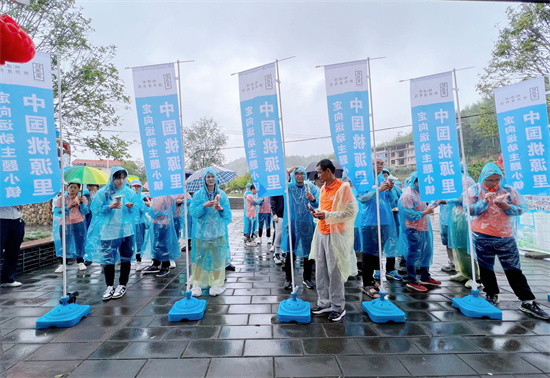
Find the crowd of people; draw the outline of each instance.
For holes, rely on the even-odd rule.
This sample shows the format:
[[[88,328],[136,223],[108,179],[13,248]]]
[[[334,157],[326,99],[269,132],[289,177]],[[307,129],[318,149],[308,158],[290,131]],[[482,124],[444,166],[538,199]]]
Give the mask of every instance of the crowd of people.
[[[485,165],[477,184],[468,174],[466,165],[462,164],[463,186],[469,189],[459,197],[427,203],[420,199],[418,176],[415,171],[405,180],[404,185],[385,168],[383,160],[379,158],[372,162],[378,181],[378,194],[375,186],[366,192],[358,192],[345,174],[341,180],[335,177],[336,169],[331,161],[326,159],[318,162],[315,182],[306,181],[307,173],[303,167],[293,167],[288,170],[288,195],[268,198],[259,198],[253,184],[248,185],[244,198],[245,206],[245,244],[250,248],[262,243],[262,231],[266,223],[267,203],[271,208],[273,234],[266,233],[275,264],[283,264],[286,277],[283,288],[292,291],[291,271],[297,258],[301,259],[303,266],[302,284],[308,289],[317,289],[318,302],[312,309],[313,314],[329,313],[329,319],[339,321],[345,314],[345,296],[344,283],[351,277],[359,274],[362,278],[362,292],[371,298],[380,298],[380,251],[385,261],[385,275],[388,280],[403,281],[409,290],[424,293],[442,284],[429,273],[433,260],[433,233],[429,215],[439,206],[440,239],[446,249],[449,262],[440,269],[451,274],[450,280],[464,283],[465,287],[471,288],[475,279],[478,286],[483,286],[486,300],[493,305],[499,303],[499,290],[494,270],[495,256],[499,259],[512,289],[521,302],[520,310],[537,318],[550,319],[549,315],[540,308],[521,270],[515,231],[516,217],[528,210],[524,198],[512,187],[507,185],[501,170],[492,163]],[[472,268],[466,211],[470,212],[475,261]],[[315,285],[311,279],[315,267]]]
[[[462,165],[464,187],[468,189],[459,197],[428,203],[421,201],[417,173],[413,173],[402,183],[385,168],[382,158],[372,161],[379,185],[365,192],[358,192],[346,176],[340,179],[335,176],[336,170],[331,160],[323,159],[317,165],[316,180],[309,181],[304,167],[293,167],[288,170],[288,195],[261,199],[253,184],[248,184],[244,197],[244,244],[251,249],[262,243],[264,232],[275,264],[284,265],[285,277],[283,289],[293,290],[290,273],[298,261],[303,267],[302,283],[308,289],[317,289],[318,300],[311,313],[318,315],[328,313],[329,320],[340,321],[345,315],[345,282],[352,276],[361,275],[363,293],[373,299],[380,298],[380,254],[385,260],[385,276],[388,280],[405,281],[408,289],[421,293],[442,284],[429,273],[433,258],[433,234],[429,216],[438,206],[441,239],[450,262],[440,270],[453,274],[450,279],[471,287],[474,281],[483,286],[486,300],[492,304],[499,304],[499,290],[494,270],[495,256],[499,259],[512,289],[521,302],[519,309],[536,318],[550,319],[537,302],[521,270],[515,231],[516,217],[528,210],[524,199],[515,189],[508,185],[500,169],[492,163],[485,165],[477,184],[468,176],[467,167]],[[88,185],[85,192],[78,183],[69,183],[66,191],[54,200],[54,239],[58,256],[63,256],[62,227],[64,216],[66,257],[75,259],[80,271],[93,262],[103,265],[106,288],[102,299],[106,301],[124,296],[132,267],[139,272],[165,278],[186,248],[190,251],[192,296],[199,297],[206,288],[212,297],[224,293],[225,269],[236,270],[231,263],[228,229],[232,216],[228,195],[220,188],[216,173],[210,167],[204,171],[201,188],[191,196],[187,194],[150,198],[142,193],[143,186],[139,180],[128,182],[128,172],[120,167],[112,167],[106,186]],[[0,248],[5,251],[1,277],[2,286],[13,287],[22,285],[14,279],[18,254],[24,231],[19,207],[0,207]],[[470,248],[466,211],[471,215],[471,234],[474,252]],[[115,266],[120,263],[119,284],[115,287]],[[144,266],[142,258],[152,260],[151,266]],[[472,268],[470,253],[475,253],[475,263]],[[60,265],[55,272],[63,272],[64,266]],[[187,239],[180,248],[181,238]],[[64,207],[61,195],[65,196]]]

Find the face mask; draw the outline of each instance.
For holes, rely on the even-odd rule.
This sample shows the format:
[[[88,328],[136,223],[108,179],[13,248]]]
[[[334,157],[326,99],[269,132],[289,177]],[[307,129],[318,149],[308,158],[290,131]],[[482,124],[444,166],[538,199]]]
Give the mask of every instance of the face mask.
[[[93,200],[96,194],[96,191],[89,191],[90,199]]]

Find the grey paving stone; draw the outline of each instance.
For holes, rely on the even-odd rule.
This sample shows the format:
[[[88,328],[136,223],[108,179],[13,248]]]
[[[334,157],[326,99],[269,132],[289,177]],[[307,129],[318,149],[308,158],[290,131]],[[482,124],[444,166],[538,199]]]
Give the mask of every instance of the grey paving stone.
[[[81,361],[21,361],[7,371],[7,377],[12,378],[44,378],[47,371],[47,377],[63,376],[67,376],[78,367]]]
[[[249,339],[272,338],[272,333],[271,326],[263,325],[258,326],[223,326],[219,338],[222,339]]]
[[[259,378],[264,377],[269,378],[273,377],[273,365],[272,358],[254,357],[256,358],[212,358],[206,377],[210,378],[221,377],[257,377]]]
[[[349,377],[353,377],[357,376],[366,377],[372,376],[377,377],[390,376],[394,377],[401,376],[408,376],[409,374],[407,370],[399,360],[394,356],[384,356],[379,355],[375,356],[338,356],[336,357],[342,369],[344,376]]]
[[[165,336],[164,340],[169,341],[185,340],[194,339],[208,339],[215,338],[219,335],[220,327],[209,327],[181,327],[173,329],[168,329],[170,332]]]
[[[490,353],[513,352],[536,352],[537,350],[528,344],[529,336],[521,337],[504,337],[469,337],[467,340],[481,350]]]
[[[71,378],[95,378],[99,377],[122,378],[134,378],[144,365],[147,360],[86,360],[78,368],[71,373]]]
[[[455,355],[398,355],[397,357],[410,373],[413,376],[436,376],[459,375],[473,375],[477,374],[474,370]]]
[[[88,342],[84,343],[50,343],[43,346],[26,359],[31,360],[53,361],[54,360],[84,360],[94,352],[101,344],[100,342]]]
[[[521,353],[517,355],[545,373],[550,373],[550,353]]]
[[[430,354],[451,353],[480,352],[480,350],[473,345],[475,344],[470,342],[470,338],[466,339],[461,337],[446,336],[448,337],[433,337],[429,338],[425,337],[419,338],[413,338],[412,340],[420,349],[424,353]]]
[[[301,340],[287,339],[279,339],[277,340],[246,340],[244,352],[244,356],[303,356],[303,351]]]
[[[468,364],[471,367],[479,374],[528,374],[541,373],[540,370],[517,355],[506,353],[501,354],[468,354],[458,355],[458,357]]]
[[[315,356],[311,357],[275,357],[275,377],[318,377],[341,376],[342,373],[334,356]]]
[[[120,359],[144,359],[167,358],[178,358],[182,355],[184,350],[188,343],[189,342],[174,342],[161,341],[157,342],[134,342],[120,354]]]
[[[119,341],[107,341],[100,346],[88,359],[113,359],[120,358],[121,354],[130,346],[131,342]]]
[[[241,357],[243,354],[244,340],[191,340],[184,352],[183,357]]]
[[[197,378],[204,377],[208,368],[210,361],[209,359],[165,359],[161,360],[149,360],[141,370],[137,378],[169,378],[174,377],[176,371],[177,377],[188,378]]]
[[[375,337],[371,338],[357,338],[356,340],[359,345],[365,354],[384,354],[388,353],[403,354],[408,354],[421,353],[421,350],[414,344],[410,338],[380,338]]]
[[[318,338],[320,339],[305,339],[302,341],[306,355],[314,355],[319,354],[336,355],[340,354],[351,355],[363,354],[362,350],[353,338],[332,338],[324,339]]]

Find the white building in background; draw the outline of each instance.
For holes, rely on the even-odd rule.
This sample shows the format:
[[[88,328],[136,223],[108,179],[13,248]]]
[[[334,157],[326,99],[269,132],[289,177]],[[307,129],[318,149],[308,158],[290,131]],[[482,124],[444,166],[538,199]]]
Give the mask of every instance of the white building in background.
[[[384,159],[385,167],[408,167],[416,165],[414,145],[414,142],[410,141],[412,142],[407,142],[391,144],[390,145],[378,146],[376,149],[376,155]]]

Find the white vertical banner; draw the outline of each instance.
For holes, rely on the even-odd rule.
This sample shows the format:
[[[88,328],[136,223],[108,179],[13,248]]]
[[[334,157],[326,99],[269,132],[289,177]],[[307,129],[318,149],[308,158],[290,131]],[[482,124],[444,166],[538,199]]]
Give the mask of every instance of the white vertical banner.
[[[367,61],[343,63],[325,66],[325,75],[328,109],[332,143],[337,158],[343,169],[359,192],[371,190],[375,182],[373,172],[371,151],[369,102]]]
[[[550,162],[550,133],[548,127],[548,117],[544,77],[534,79],[495,89],[494,93],[503,160],[508,184],[512,186],[524,195],[544,195],[550,192],[550,184],[548,166]]]
[[[58,158],[54,114],[51,63],[50,54],[38,52],[30,62],[22,64],[8,63],[0,67],[0,206],[12,206],[45,202],[53,198],[61,189],[61,172]]]
[[[452,71],[410,80],[411,107],[413,128],[413,135],[417,167],[420,198],[426,202],[458,197],[462,191],[462,183],[454,98],[452,79]]]
[[[184,176],[181,146],[181,133],[175,70],[173,64],[163,64],[158,65],[133,68],[133,81],[136,100],[136,108],[149,189],[152,197],[180,194],[184,193]]]
[[[285,193],[285,182],[286,176],[280,124],[279,119],[278,99],[276,87],[276,75],[275,62],[239,73],[239,89],[242,124],[246,155],[252,179],[259,195],[263,197],[281,195]]]

